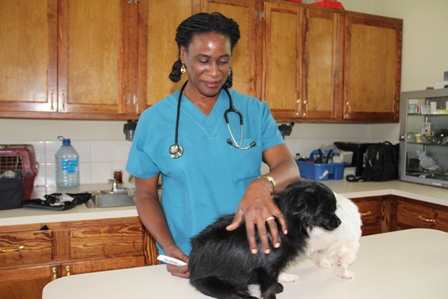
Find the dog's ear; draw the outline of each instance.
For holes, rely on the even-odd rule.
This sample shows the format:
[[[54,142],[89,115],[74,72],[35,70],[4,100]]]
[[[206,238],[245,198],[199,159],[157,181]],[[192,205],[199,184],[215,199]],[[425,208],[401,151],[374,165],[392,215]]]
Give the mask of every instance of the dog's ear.
[[[300,223],[305,231],[308,231],[312,229],[315,225],[314,220],[314,216],[312,212],[313,209],[309,206],[308,205],[307,194],[303,193],[300,198],[296,203],[295,207],[294,208],[293,215],[297,217],[299,219]]]

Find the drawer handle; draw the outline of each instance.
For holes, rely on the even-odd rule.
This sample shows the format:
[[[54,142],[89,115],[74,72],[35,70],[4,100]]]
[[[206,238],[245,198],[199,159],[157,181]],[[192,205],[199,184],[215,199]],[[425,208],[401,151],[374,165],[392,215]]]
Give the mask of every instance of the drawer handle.
[[[368,216],[369,216],[373,213],[370,211],[364,213],[360,213],[361,215],[361,217]]]
[[[0,253],[6,253],[19,252],[19,255],[23,254],[21,252],[22,249],[23,251],[24,247],[25,246],[19,246],[18,248],[4,249],[0,248]]]
[[[431,219],[422,217],[423,216],[418,216],[418,217],[421,221],[431,223],[435,223],[436,221],[435,219]]]
[[[66,266],[67,276],[70,276],[71,275],[70,271],[70,269],[71,271],[70,266]]]

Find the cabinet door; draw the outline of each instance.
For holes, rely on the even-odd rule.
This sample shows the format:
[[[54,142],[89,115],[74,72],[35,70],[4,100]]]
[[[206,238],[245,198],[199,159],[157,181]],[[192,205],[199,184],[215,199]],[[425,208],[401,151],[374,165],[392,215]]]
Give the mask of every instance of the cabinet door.
[[[120,223],[104,225],[101,223],[95,226],[73,228],[69,230],[69,238],[70,244],[69,255],[72,260],[91,258],[103,258],[110,257],[131,256],[138,255],[143,256],[143,229],[140,222],[136,221],[133,223]]]
[[[35,265],[37,266],[32,266],[7,269],[0,268],[0,298],[15,299],[42,298],[42,291],[46,284],[59,277],[58,272],[60,273],[60,268],[55,265]]]
[[[303,14],[303,8],[285,3],[276,3],[264,2],[263,43],[263,52],[264,56],[263,60],[262,81],[262,99],[267,102],[273,115],[277,121],[289,121],[297,117],[300,112],[298,109],[298,104],[301,100],[302,88],[301,84],[302,78],[302,62],[300,58],[302,55],[302,35],[301,26]]]
[[[344,92],[344,119],[353,120],[375,120],[379,122],[398,122],[399,114],[398,114],[400,94],[402,33],[402,20],[355,13],[347,12],[345,34],[346,41],[345,48],[345,66],[344,71],[345,75]]]
[[[106,3],[101,1],[79,0],[73,1],[61,0],[59,7],[59,30],[58,93],[58,111],[74,113],[108,113],[115,114],[124,112],[124,105],[126,97],[126,77],[125,62],[128,48],[126,42],[126,22],[131,21],[126,16],[126,10],[130,5],[127,1],[117,0],[111,0]]]
[[[7,112],[52,111],[56,111],[57,73],[57,0],[37,0],[33,1],[0,1],[0,38],[2,46],[0,48],[0,111],[4,116],[8,116]]]
[[[139,98],[144,100],[139,102],[146,104],[140,108],[142,110],[154,104],[159,100],[179,90],[187,78],[185,74],[180,81],[174,84],[168,77],[171,72],[174,62],[179,58],[178,48],[175,39],[176,29],[181,22],[192,14],[193,10],[192,0],[167,0],[163,1],[155,0],[140,0],[140,12],[139,61]]]
[[[62,276],[67,276],[86,273],[104,271],[137,267],[145,266],[144,256],[128,256],[130,257],[112,258],[102,259],[86,260],[77,262],[63,263],[61,266],[62,270],[61,271]]]
[[[304,37],[303,70],[303,94],[302,99],[299,103],[299,117],[310,119],[333,119],[338,117],[338,111],[342,114],[341,104],[342,96],[342,72],[339,71],[342,66],[342,26],[340,26],[340,14],[337,12],[331,12],[323,10],[311,9],[306,9],[303,22]]]
[[[404,198],[398,199],[397,218],[397,229],[414,228],[429,228],[436,229],[448,232],[448,207],[422,202]]]
[[[52,262],[52,232],[48,230],[46,231],[31,231],[4,233],[0,233],[0,267],[13,266],[47,262],[47,263]]]
[[[210,0],[202,2],[201,10],[211,13],[214,12],[219,12],[227,17],[231,18],[238,23],[241,37],[233,50],[232,57],[233,89],[239,92],[253,96],[257,96],[255,89],[255,49],[255,0],[240,1],[238,0]]]

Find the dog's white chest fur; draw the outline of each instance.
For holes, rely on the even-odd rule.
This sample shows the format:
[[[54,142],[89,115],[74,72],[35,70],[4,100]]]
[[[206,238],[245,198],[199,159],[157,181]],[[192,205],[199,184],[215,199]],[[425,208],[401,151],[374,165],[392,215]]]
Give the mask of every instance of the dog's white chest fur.
[[[362,223],[358,208],[353,202],[341,195],[335,194],[337,201],[337,206],[336,215],[341,219],[341,225],[336,229],[329,231],[319,227],[315,227],[309,231],[310,238],[308,239],[305,254],[308,258],[312,259],[319,267],[331,267],[336,265],[336,275],[342,278],[353,278],[353,273],[347,270],[348,266],[354,262],[360,246],[359,240],[361,236],[361,227]],[[293,275],[282,273],[279,278],[279,282],[292,282],[299,279]]]

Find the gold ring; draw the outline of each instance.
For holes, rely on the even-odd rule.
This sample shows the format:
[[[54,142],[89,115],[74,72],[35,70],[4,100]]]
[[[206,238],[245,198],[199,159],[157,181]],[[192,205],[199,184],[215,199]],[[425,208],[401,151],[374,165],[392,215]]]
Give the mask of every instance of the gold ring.
[[[266,222],[270,220],[274,220],[276,218],[273,216],[269,216],[271,217],[266,218],[265,222],[266,220]]]

